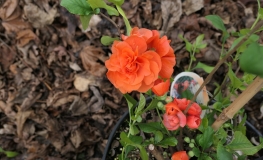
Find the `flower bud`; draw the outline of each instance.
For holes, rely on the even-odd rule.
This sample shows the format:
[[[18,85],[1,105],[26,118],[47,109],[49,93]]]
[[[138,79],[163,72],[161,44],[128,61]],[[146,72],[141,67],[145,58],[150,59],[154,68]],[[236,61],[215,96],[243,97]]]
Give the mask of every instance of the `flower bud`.
[[[189,151],[188,154],[189,157],[193,157],[194,156],[194,152],[193,151]]]
[[[189,147],[192,148],[194,147],[194,143],[189,143]]]
[[[163,103],[159,101],[157,104],[158,109],[163,110],[164,110],[164,104]]]
[[[184,140],[185,142],[190,143],[190,138],[189,137],[185,137]]]
[[[165,100],[166,103],[169,103],[173,101],[173,98],[171,96],[167,96]]]

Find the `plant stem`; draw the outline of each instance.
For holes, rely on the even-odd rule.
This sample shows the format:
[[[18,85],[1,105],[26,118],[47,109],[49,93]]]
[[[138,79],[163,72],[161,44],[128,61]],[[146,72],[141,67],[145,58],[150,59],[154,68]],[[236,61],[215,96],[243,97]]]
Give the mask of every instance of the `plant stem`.
[[[227,54],[219,61],[218,62],[214,68],[204,81],[203,83],[197,91],[191,101],[187,107],[184,112],[186,114],[188,111],[193,102],[195,101],[198,95],[206,84],[210,81],[215,73],[222,64],[226,61],[228,57],[232,55],[248,38],[256,31],[262,26],[263,26],[263,20],[262,20],[260,21],[259,21],[257,25],[240,41],[237,45],[227,52]]]
[[[213,124],[212,127],[215,131],[217,131],[223,123],[230,119],[232,119],[237,112],[260,90],[263,86],[263,78],[257,77],[255,79],[246,89],[241,95],[237,97],[231,105],[223,110],[223,111],[216,120]]]
[[[104,14],[100,12],[99,15],[100,15],[109,21],[117,28],[119,36],[121,37],[121,33],[120,28],[114,21]]]
[[[163,156],[161,154],[156,148],[153,144],[150,144],[148,147],[148,148],[150,151],[153,156],[154,154],[154,157],[158,160],[164,160]]]

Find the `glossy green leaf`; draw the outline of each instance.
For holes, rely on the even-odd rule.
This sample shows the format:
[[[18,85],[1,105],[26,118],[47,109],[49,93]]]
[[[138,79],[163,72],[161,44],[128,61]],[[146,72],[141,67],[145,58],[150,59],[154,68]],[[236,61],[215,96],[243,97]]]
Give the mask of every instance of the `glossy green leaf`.
[[[155,139],[154,137],[155,143],[159,143],[163,138],[163,133],[159,131],[158,131],[154,132]]]
[[[82,26],[83,30],[86,30],[88,27],[90,19],[91,19],[92,15],[80,15],[80,19]]]
[[[128,18],[127,18],[125,13],[119,5],[116,5],[116,7],[118,11],[122,16],[126,27],[126,32],[128,33],[126,33],[129,37],[132,28],[131,27],[130,23],[129,22]]]
[[[217,148],[217,159],[220,160],[233,160],[233,158],[232,154],[228,152],[222,144],[223,143],[218,143]]]
[[[145,109],[143,112],[145,112],[149,110],[157,108],[157,103],[160,101],[158,99],[154,98],[151,102]]]
[[[201,62],[197,62],[199,63],[193,68],[193,70],[196,69],[203,69],[206,73],[210,73],[214,68],[215,67],[209,66]]]
[[[121,6],[124,2],[124,0],[107,0],[110,2],[116,5],[117,5]]]
[[[263,8],[260,8],[258,12],[258,15],[260,19],[263,19]]]
[[[204,150],[208,148],[212,145],[213,141],[212,142],[213,138],[213,134],[214,132],[212,128],[213,127],[208,126],[203,133],[204,134],[199,134],[197,137],[197,141],[198,143],[202,148]]]
[[[113,38],[109,36],[102,36],[101,39],[101,43],[106,46],[111,45],[115,40],[119,40],[119,38]]]
[[[220,17],[216,15],[209,15],[205,17],[205,18],[211,22],[215,28],[216,28],[224,32],[226,32],[226,29],[222,20],[221,17]]]
[[[174,137],[167,137],[169,138],[165,138],[160,142],[156,144],[163,147],[166,148],[169,146],[173,146],[177,145],[178,142],[176,138]]]
[[[262,64],[263,56],[263,46],[262,46],[255,42],[252,42],[247,48],[240,56],[239,63],[242,70],[249,73],[257,75],[261,77],[263,77],[263,62]]]
[[[201,152],[198,148],[195,147],[191,150],[193,151],[195,156],[198,157],[199,157]]]
[[[184,41],[186,45],[186,49],[188,52],[192,52],[192,49],[193,47],[191,43],[181,35],[177,36]]]
[[[195,45],[202,44],[202,42],[204,38],[204,34],[199,35],[196,39],[195,44]]]
[[[106,9],[108,14],[110,15],[119,16],[119,12],[114,8],[108,5],[102,0],[88,0],[88,2],[90,5],[94,10],[98,8],[102,8]]]
[[[136,109],[136,114],[140,114],[138,113],[140,112],[144,109],[146,102],[146,100],[143,94],[141,92],[140,94],[140,98],[139,103]]]
[[[141,147],[138,147],[140,151],[140,155],[142,160],[148,160],[149,158],[149,157],[144,147],[140,146]]]
[[[228,75],[231,81],[231,84],[233,88],[237,89],[244,84],[242,82],[239,78],[237,78],[235,74],[232,70],[233,69],[229,68]]]
[[[89,15],[93,14],[93,10],[89,4],[88,4],[86,0],[61,0],[61,1],[60,5],[66,8],[70,13],[80,15]]]
[[[146,133],[153,133],[162,129],[162,128],[159,122],[151,122],[147,123],[142,123],[136,124],[139,126],[140,130]]]
[[[17,156],[19,153],[18,152],[8,151],[3,152],[5,153],[8,158],[12,158]]]
[[[123,96],[124,96],[127,102],[129,109],[130,111],[131,109],[131,108],[137,104],[137,101],[132,97],[128,94],[124,94]]]
[[[131,135],[135,135],[139,133],[139,132],[138,128],[134,125],[131,125],[130,127],[130,131]]]
[[[230,144],[226,145],[227,148],[232,150],[235,151],[239,151],[243,152],[243,154],[249,155],[253,155],[259,151],[259,150],[263,148],[263,143],[259,144],[261,145],[255,146],[248,140],[246,136],[241,133],[240,131],[236,131],[234,134],[234,138],[231,142]]]

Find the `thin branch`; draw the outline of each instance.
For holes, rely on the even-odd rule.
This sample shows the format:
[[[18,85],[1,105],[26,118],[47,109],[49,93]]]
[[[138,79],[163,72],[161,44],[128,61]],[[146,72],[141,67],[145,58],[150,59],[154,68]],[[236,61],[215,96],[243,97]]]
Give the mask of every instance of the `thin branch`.
[[[119,36],[121,37],[121,33],[120,28],[114,21],[104,14],[100,12],[99,15],[100,15],[109,21],[117,28]]]
[[[259,21],[257,25],[240,41],[237,45],[227,52],[227,54],[219,61],[218,62],[214,68],[211,72],[207,77],[203,83],[195,94],[191,101],[187,107],[184,112],[186,114],[188,111],[190,107],[196,99],[198,95],[206,84],[209,83],[215,73],[222,64],[226,61],[228,57],[234,53],[250,36],[256,31],[263,26],[263,20],[262,20],[260,21]]]

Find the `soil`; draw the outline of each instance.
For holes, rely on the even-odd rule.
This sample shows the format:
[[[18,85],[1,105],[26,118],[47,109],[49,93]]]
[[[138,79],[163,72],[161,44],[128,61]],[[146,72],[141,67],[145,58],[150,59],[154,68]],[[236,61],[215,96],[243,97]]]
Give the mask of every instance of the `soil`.
[[[78,16],[73,15],[59,5],[60,0],[0,0],[0,142],[0,147],[6,151],[15,151],[20,154],[13,160],[87,160],[100,160],[107,142],[110,132],[118,120],[127,110],[126,103],[122,95],[107,79],[104,63],[110,56],[110,47],[101,45],[100,39],[103,34],[114,37],[118,36],[118,31],[113,24],[99,15],[93,16],[88,29],[83,32]],[[234,31],[251,26],[256,17],[257,9],[257,2],[253,0],[227,0],[223,1],[215,0],[173,0],[127,0],[122,6],[132,26],[135,26],[158,30],[163,35],[167,35],[175,52],[177,64],[174,68],[174,76],[183,71],[189,66],[189,54],[185,48],[185,43],[177,36],[181,34],[192,43],[199,34],[205,34],[205,42],[209,45],[196,56],[197,60],[193,65],[200,61],[208,65],[214,66],[219,58],[222,45],[221,41],[222,33],[216,29],[205,19],[205,15],[216,14],[222,18],[228,31]],[[263,123],[262,92],[260,92],[244,107],[249,121],[259,132],[263,133]],[[222,65],[216,73],[214,77],[206,87],[211,93],[215,89],[214,82],[221,84],[227,73],[227,65]],[[125,35],[124,23],[121,17],[110,17],[121,27],[121,32]],[[196,73],[205,78],[208,74],[197,68]],[[258,142],[258,134],[249,133],[250,139],[255,138],[255,143]],[[229,39],[225,45],[226,50],[232,45],[234,39]],[[8,159],[4,154],[0,153],[0,160]],[[235,63],[232,67],[234,71],[240,70]],[[132,96],[138,99],[138,93],[132,92]],[[242,71],[238,71],[237,76],[242,76]],[[261,33],[259,43],[263,42]],[[262,151],[256,156],[263,156]]]

